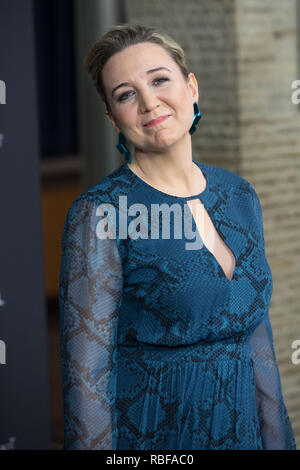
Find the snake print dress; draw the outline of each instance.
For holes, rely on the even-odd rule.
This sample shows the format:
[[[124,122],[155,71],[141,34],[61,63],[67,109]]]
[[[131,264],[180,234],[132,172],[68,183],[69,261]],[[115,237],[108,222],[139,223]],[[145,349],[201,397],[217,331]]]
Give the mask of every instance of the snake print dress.
[[[76,199],[69,209],[63,230],[59,301],[60,313],[60,332],[64,409],[64,449],[118,449],[122,450],[163,449],[296,449],[295,440],[283,398],[269,315],[269,307],[273,287],[271,270],[266,259],[262,213],[258,196],[250,183],[236,173],[192,160],[200,167],[206,180],[206,188],[199,195],[180,197],[169,195],[154,188],[138,177],[125,163]],[[188,235],[183,229],[188,199],[198,198],[203,204],[221,238],[234,254],[236,262],[231,281],[227,278],[220,264],[204,244],[191,242],[191,232],[199,242],[194,217]],[[163,205],[164,215],[158,210]]]

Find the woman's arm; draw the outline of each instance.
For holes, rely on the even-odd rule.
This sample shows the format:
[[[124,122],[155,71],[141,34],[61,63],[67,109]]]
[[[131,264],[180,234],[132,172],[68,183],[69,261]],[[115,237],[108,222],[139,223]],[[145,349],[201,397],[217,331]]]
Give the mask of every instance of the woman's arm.
[[[290,421],[284,402],[281,385],[280,375],[275,352],[272,329],[269,316],[269,310],[267,309],[262,320],[251,334],[250,339],[251,357],[253,362],[255,379],[256,402],[262,440],[264,449],[287,449],[296,450],[296,445]],[[260,242],[262,245],[262,255],[265,256],[265,248],[264,233],[262,211],[259,199],[253,187],[251,187],[253,199],[254,209],[258,223]]]
[[[274,348],[272,329],[269,318],[269,313],[267,312],[262,322],[256,328],[250,337],[251,355],[254,367],[256,399],[257,410],[264,449],[291,450],[296,448],[293,432],[284,402],[282,393],[280,376]]]
[[[64,413],[64,449],[116,449],[117,434],[115,404],[116,390],[116,368],[117,320],[122,288],[122,270],[117,245],[115,239],[99,239],[96,234],[96,226],[100,219],[96,214],[97,203],[86,198],[74,201],[68,212],[63,231],[59,302],[60,314],[60,342],[62,366]]]

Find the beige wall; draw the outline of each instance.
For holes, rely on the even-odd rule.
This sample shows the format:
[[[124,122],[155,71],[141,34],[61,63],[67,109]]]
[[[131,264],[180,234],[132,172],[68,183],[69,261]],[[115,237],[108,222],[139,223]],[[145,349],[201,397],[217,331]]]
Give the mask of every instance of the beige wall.
[[[300,54],[297,48],[297,29],[296,0],[248,0],[244,2],[232,0],[151,0],[126,0],[127,22],[140,22],[158,27],[178,40],[187,53],[188,63],[198,80],[200,94],[199,108],[203,116],[193,137],[193,157],[201,161],[237,172],[253,184],[260,198],[263,211],[267,257],[273,274],[274,287],[270,310],[275,346],[281,377],[283,394],[296,437],[297,448],[300,448],[300,366],[291,363],[291,343],[300,337],[300,137],[300,109],[291,102],[291,82],[297,79],[298,62]]]
[[[277,0],[262,2],[258,0],[244,2],[236,2],[237,61],[239,108],[239,125],[240,173],[253,183],[260,198],[263,210],[267,256],[272,270],[274,286],[270,312],[278,361],[282,379],[282,387],[299,447],[300,445],[300,366],[294,365],[291,361],[291,343],[296,339],[300,339],[300,144],[300,108],[291,102],[292,82],[297,79],[299,54],[297,43],[297,26],[296,1],[292,0],[284,2]]]

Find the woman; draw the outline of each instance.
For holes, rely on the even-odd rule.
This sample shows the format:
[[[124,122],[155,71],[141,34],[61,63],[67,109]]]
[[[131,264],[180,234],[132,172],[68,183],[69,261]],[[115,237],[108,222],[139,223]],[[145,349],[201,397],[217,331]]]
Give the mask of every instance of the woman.
[[[252,185],[237,174],[196,161],[192,157],[191,137],[201,116],[198,107],[198,85],[194,74],[188,72],[182,48],[168,36],[146,26],[124,24],[113,28],[95,43],[85,59],[85,65],[106,105],[106,114],[119,136],[118,149],[125,154],[126,162],[74,201],[69,210],[64,227],[60,288],[61,339],[64,403],[65,449],[296,449],[295,440],[283,399],[268,310],[272,292],[272,276],[265,254],[263,224],[260,202]],[[183,235],[179,228],[189,220],[193,230]],[[161,218],[155,218],[157,207],[162,207]],[[187,242],[193,233],[197,242]],[[165,224],[168,236],[159,229]]]

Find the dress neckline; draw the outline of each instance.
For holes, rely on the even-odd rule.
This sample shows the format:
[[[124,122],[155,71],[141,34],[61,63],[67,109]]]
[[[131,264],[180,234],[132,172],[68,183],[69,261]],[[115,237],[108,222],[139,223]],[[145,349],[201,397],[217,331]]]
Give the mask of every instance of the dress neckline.
[[[218,268],[222,277],[228,285],[231,285],[233,280],[236,278],[236,274],[239,268],[238,265],[238,257],[239,253],[236,246],[233,250],[233,244],[228,242],[228,237],[223,234],[220,230],[217,230],[217,220],[214,213],[218,210],[215,206],[215,193],[213,189],[214,185],[208,176],[209,172],[209,165],[204,164],[196,160],[192,160],[201,170],[206,181],[206,185],[203,191],[198,194],[184,197],[171,195],[161,191],[148,184],[133,172],[129,167],[127,163],[124,164],[124,168],[128,171],[131,176],[142,185],[146,187],[150,190],[164,198],[169,198],[185,203],[187,201],[194,199],[199,199],[203,204],[216,230],[223,241],[231,251],[235,258],[235,264],[231,279],[228,278],[223,269],[223,268],[215,256],[207,247],[203,241],[203,249],[206,251]],[[201,239],[193,213],[192,212],[192,217],[195,223],[196,229]],[[223,228],[226,230],[226,224]]]
[[[138,181],[146,187],[159,194],[165,197],[167,197],[179,200],[190,200],[194,199],[199,198],[201,199],[206,193],[208,191],[209,181],[208,179],[206,170],[204,169],[204,165],[196,160],[193,159],[192,162],[198,166],[202,172],[203,175],[206,181],[206,183],[205,187],[203,191],[197,194],[189,196],[178,196],[169,194],[157,189],[146,182],[130,169],[127,162],[125,163],[124,164],[125,169]]]

